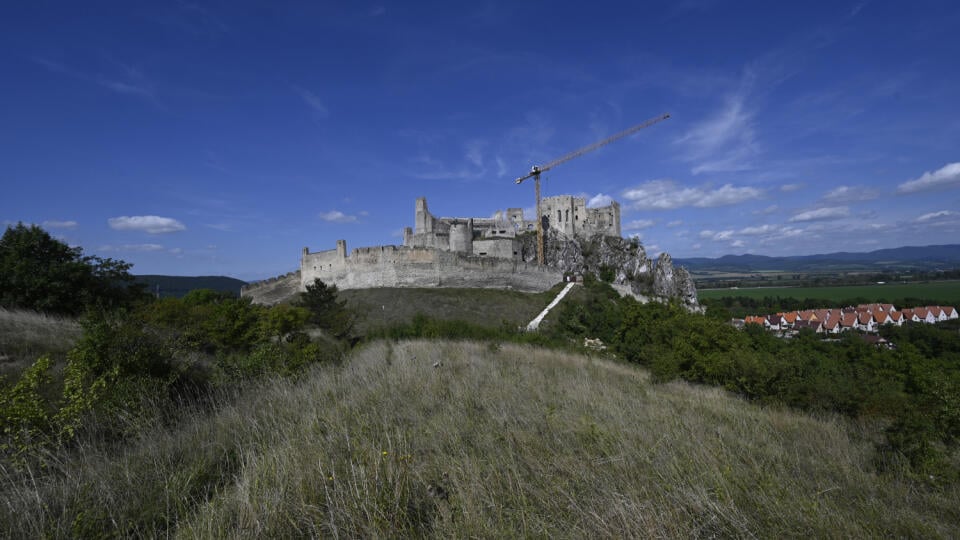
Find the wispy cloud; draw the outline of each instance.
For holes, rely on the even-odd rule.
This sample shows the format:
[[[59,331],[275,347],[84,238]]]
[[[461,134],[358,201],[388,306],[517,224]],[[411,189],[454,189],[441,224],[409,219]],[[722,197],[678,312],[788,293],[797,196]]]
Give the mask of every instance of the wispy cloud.
[[[627,231],[636,231],[645,229],[651,227],[655,225],[655,220],[633,220],[624,225],[623,229]]]
[[[834,207],[823,207],[798,213],[789,220],[791,222],[804,222],[825,220],[832,219],[841,219],[849,216],[850,212],[848,206],[838,206]]]
[[[474,180],[482,178],[488,173],[485,164],[484,150],[488,143],[483,140],[476,139],[465,142],[463,146],[463,162],[458,166],[451,167],[444,163],[434,158],[428,153],[422,153],[412,160],[428,170],[408,173],[411,177],[428,180]],[[498,175],[506,172],[501,160],[497,157]]]
[[[683,224],[683,220],[674,220],[667,223],[667,227],[673,228],[679,226]]]
[[[175,219],[171,218],[152,215],[144,216],[122,216],[107,219],[109,225],[113,230],[136,231],[145,232],[151,234],[159,234],[177,232],[186,230],[186,226],[181,222]]]
[[[156,104],[156,94],[155,85],[145,77],[139,69],[119,63],[122,72],[122,76],[108,76],[90,73],[69,67],[61,63],[41,57],[33,57],[33,61],[53,72],[98,85],[115,93],[143,98]]]
[[[336,223],[353,223],[358,221],[358,217],[355,215],[349,215],[337,210],[332,210],[327,212],[323,212],[318,215],[324,221]]]
[[[757,155],[758,150],[753,123],[753,113],[748,110],[746,102],[753,77],[747,72],[739,88],[726,98],[721,108],[712,115],[699,123],[676,141],[686,148],[686,160],[695,163],[691,170],[694,175],[712,172],[731,172],[747,170],[753,168],[752,159]]]
[[[291,85],[293,90],[298,94],[303,101],[313,112],[318,118],[327,118],[329,115],[329,110],[319,96],[307,89],[296,85]]]
[[[768,215],[776,213],[779,209],[778,205],[771,205],[762,209],[753,211],[752,214],[757,215]]]
[[[650,181],[628,190],[623,193],[623,197],[631,202],[630,207],[634,209],[647,210],[666,210],[689,206],[704,208],[731,205],[737,204],[748,200],[760,198],[764,193],[761,189],[750,187],[737,187],[730,184],[726,184],[716,189],[707,187],[681,187],[673,180],[666,179]]]
[[[878,190],[862,186],[847,186],[843,185],[831,190],[822,197],[822,201],[830,203],[842,203],[866,201],[878,198],[880,194]]]
[[[42,222],[42,227],[49,229],[72,229],[77,227],[78,223],[72,220],[63,221],[59,220],[47,220]]]
[[[926,172],[919,178],[905,182],[899,185],[897,191],[899,193],[911,193],[956,187],[960,186],[960,162],[954,162],[948,164],[937,170],[932,172]]]
[[[104,252],[153,252],[162,251],[165,249],[163,245],[151,243],[146,243],[142,244],[103,245],[99,247],[97,251]]]
[[[801,189],[804,185],[797,183],[787,183],[789,184],[784,184],[779,187],[782,192],[793,192]]]
[[[920,223],[933,221],[945,218],[949,218],[960,215],[960,213],[953,211],[943,210],[941,211],[933,212],[925,214],[915,219],[915,221]]]

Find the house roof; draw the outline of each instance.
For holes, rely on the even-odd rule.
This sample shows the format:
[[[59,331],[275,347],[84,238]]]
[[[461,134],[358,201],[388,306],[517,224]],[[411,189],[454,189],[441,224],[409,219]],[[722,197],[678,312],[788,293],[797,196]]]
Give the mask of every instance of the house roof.
[[[802,321],[820,320],[815,310],[803,310],[798,313],[799,319]]]
[[[848,313],[844,314],[840,322],[842,327],[854,327],[858,320],[858,314],[854,312],[855,313]]]
[[[796,312],[787,312],[782,315],[782,316],[785,321],[790,324],[792,324],[796,322],[799,316],[800,315]]]
[[[874,321],[874,317],[872,313],[868,312],[862,312],[858,314],[858,322],[861,324],[868,324]]]
[[[746,324],[758,324],[762,325],[764,322],[764,317],[758,316],[747,316],[744,320],[745,325]]]

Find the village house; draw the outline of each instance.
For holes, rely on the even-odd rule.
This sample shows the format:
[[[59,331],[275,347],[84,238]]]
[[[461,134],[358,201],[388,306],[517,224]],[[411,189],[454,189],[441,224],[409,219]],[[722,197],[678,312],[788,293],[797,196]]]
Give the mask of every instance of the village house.
[[[855,330],[868,333],[876,333],[881,326],[890,324],[900,326],[906,322],[933,324],[939,322],[958,318],[958,312],[954,306],[929,306],[897,310],[893,304],[874,303],[842,308],[822,309],[784,312],[763,316],[749,316],[741,321],[737,320],[737,327],[747,324],[758,324],[771,331],[793,333],[805,328],[819,333],[834,334],[849,330]]]

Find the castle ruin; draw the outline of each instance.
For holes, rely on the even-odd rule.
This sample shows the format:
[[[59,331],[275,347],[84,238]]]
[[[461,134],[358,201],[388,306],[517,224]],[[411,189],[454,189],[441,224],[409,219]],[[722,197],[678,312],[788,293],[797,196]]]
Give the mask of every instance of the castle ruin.
[[[632,245],[621,237],[620,206],[616,201],[605,207],[587,208],[585,198],[562,195],[542,199],[542,220],[552,259],[542,266],[535,262],[535,239],[536,221],[525,219],[521,208],[511,208],[488,217],[436,217],[430,213],[425,198],[416,199],[414,227],[404,228],[402,247],[392,245],[347,249],[346,240],[338,240],[335,249],[315,252],[303,247],[299,271],[244,287],[240,293],[259,303],[276,303],[304,290],[317,279],[342,289],[389,287],[455,287],[511,289],[528,292],[543,292],[564,279],[564,273],[578,273],[588,268],[594,273],[601,267],[616,268],[617,279],[612,285],[623,294],[631,294],[642,299],[651,292],[643,283],[651,280],[657,296],[679,296],[696,305],[696,292],[688,275],[679,268],[681,279],[675,280],[669,258],[662,260],[656,279],[642,246]],[[583,246],[595,243],[601,239],[589,258],[584,255]]]
[[[421,197],[416,200],[415,228],[405,227],[404,232],[404,246],[436,249],[485,257],[520,260],[524,259],[518,235],[536,231],[536,220],[525,220],[521,208],[509,208],[506,212],[498,211],[492,218],[436,218],[429,211],[426,199]],[[620,237],[620,205],[615,201],[605,207],[587,208],[585,198],[566,195],[543,198],[541,204],[543,226],[544,230],[554,229],[569,238],[588,238],[598,234]]]

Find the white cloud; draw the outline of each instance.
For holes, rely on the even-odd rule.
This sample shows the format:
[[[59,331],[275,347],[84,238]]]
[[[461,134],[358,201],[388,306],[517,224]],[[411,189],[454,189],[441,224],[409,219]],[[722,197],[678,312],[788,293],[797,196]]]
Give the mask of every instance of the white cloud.
[[[731,245],[731,247],[737,248],[741,248],[745,246],[745,243],[741,240],[735,240]]]
[[[624,226],[624,230],[631,231],[641,230],[647,228],[651,227],[656,223],[652,220],[633,220],[628,223]]]
[[[311,108],[317,117],[326,118],[329,116],[329,111],[319,96],[309,90],[296,85],[292,85],[293,90],[299,95],[306,105]]]
[[[796,183],[791,183],[787,184],[783,184],[780,188],[781,191],[786,192],[791,192],[799,190],[802,186],[802,184]]]
[[[79,224],[75,221],[71,220],[64,221],[56,220],[47,220],[42,223],[42,227],[49,229],[71,229],[75,228]]]
[[[667,227],[671,227],[670,228],[679,226],[683,224],[683,220],[674,220],[667,223]]]
[[[319,213],[319,217],[324,221],[338,223],[351,223],[357,221],[357,216],[346,214],[338,210],[331,210],[331,211]]]
[[[726,184],[714,190],[708,187],[681,187],[674,180],[664,179],[650,181],[628,190],[623,193],[624,198],[632,202],[631,207],[635,209],[651,209],[666,210],[689,206],[704,208],[737,204],[744,201],[761,197],[764,191],[751,187],[736,187],[730,184]]]
[[[849,186],[841,185],[825,194],[822,199],[824,202],[837,203],[841,203],[863,201],[872,200],[879,197],[879,191],[862,186]]]
[[[749,236],[764,235],[773,233],[779,230],[779,227],[767,224],[767,225],[748,227],[744,228],[739,231],[740,234]]]
[[[115,230],[129,230],[146,232],[152,234],[159,234],[183,231],[187,227],[181,222],[172,218],[150,215],[144,216],[121,216],[108,219],[108,223],[111,228]]]
[[[849,216],[849,208],[845,206],[840,206],[836,207],[825,207],[807,211],[801,212],[793,216],[789,221],[792,222],[802,222],[844,218]]]
[[[729,241],[733,239],[734,231],[730,230],[719,231],[719,232],[711,230],[704,230],[699,233],[700,237],[704,239],[709,239],[715,241]]]
[[[774,213],[778,211],[779,207],[776,205],[772,205],[760,210],[756,210],[752,212],[755,215],[769,215]]]
[[[919,217],[914,221],[918,222],[925,222],[953,216],[960,215],[958,212],[951,211],[944,210],[925,214]]]
[[[919,178],[898,185],[897,193],[911,193],[960,186],[960,162],[950,163],[939,169],[933,172],[926,172]]]
[[[98,251],[105,252],[155,252],[164,250],[164,246],[158,244],[147,243],[143,244],[132,244],[108,245],[100,246]]]
[[[610,205],[613,201],[612,197],[606,194],[598,193],[589,199],[587,203],[587,208],[594,208],[606,206]]]

